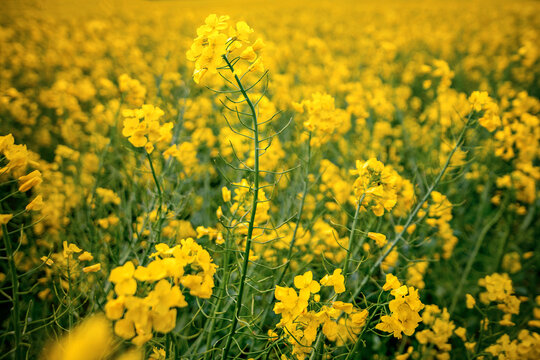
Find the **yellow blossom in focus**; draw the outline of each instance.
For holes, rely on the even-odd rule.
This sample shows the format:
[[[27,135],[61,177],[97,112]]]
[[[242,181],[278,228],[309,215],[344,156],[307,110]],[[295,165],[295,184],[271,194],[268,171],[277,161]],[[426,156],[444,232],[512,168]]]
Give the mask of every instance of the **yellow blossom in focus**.
[[[386,235],[378,233],[370,232],[368,233],[368,237],[376,242],[377,246],[381,248],[385,246],[387,241],[386,240]]]
[[[335,269],[332,275],[326,275],[320,280],[320,284],[324,286],[333,286],[334,288],[335,293],[337,294],[341,293],[345,291],[344,278],[342,274],[342,270],[340,269]]]
[[[102,264],[99,263],[95,264],[85,267],[82,269],[84,273],[95,272],[100,271],[101,269],[101,265]]]
[[[40,195],[36,196],[25,208],[25,210],[30,211],[38,211],[42,209],[44,205],[42,195]]]
[[[42,183],[42,176],[40,171],[39,170],[35,170],[30,173],[24,176],[22,176],[18,178],[19,184],[19,191],[24,192],[25,192],[38,185]]]

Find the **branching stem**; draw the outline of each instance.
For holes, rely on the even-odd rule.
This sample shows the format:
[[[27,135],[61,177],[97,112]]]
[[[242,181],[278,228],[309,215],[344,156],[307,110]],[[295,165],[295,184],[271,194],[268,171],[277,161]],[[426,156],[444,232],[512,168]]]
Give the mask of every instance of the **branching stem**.
[[[259,136],[257,116],[257,112],[255,107],[247,93],[239,77],[235,74],[233,66],[225,54],[223,58],[234,77],[237,85],[248,106],[249,106],[253,122],[254,165],[253,170],[254,179],[253,192],[253,197],[251,209],[251,214],[248,226],[242,271],[239,289],[236,300],[236,308],[234,316],[232,320],[230,331],[227,337],[226,343],[222,353],[222,360],[228,359],[229,353],[233,338],[235,334],[241,312],[244,292],[249,261],[249,257],[252,239],[258,201],[259,185]]]

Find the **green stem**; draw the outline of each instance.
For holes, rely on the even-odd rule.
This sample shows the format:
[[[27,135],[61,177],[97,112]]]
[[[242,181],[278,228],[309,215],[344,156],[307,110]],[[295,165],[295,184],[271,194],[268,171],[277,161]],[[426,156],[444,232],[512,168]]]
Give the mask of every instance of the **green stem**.
[[[357,204],[353,221],[347,247],[347,252],[344,265],[343,268],[343,275],[347,280],[348,276],[348,267],[350,259],[351,250],[355,232],[356,230],[356,226],[360,209],[363,201],[365,197],[365,193],[363,193]]]
[[[253,172],[254,176],[253,197],[250,220],[249,220],[243,264],[239,290],[236,300],[236,310],[232,322],[229,334],[228,334],[225,346],[222,353],[222,360],[226,360],[228,357],[233,338],[235,334],[241,310],[247,272],[249,261],[249,257],[252,240],[256,211],[258,202],[259,182],[259,137],[257,115],[255,107],[248,95],[240,79],[234,72],[233,66],[228,59],[226,55],[222,56],[234,77],[238,87],[250,109],[253,122],[254,163],[254,167]]]
[[[72,306],[72,298],[71,294],[72,292],[71,275],[70,262],[69,260],[71,255],[68,255],[67,260],[67,266],[68,286],[68,325],[70,326],[67,328],[71,330],[73,321]]]
[[[6,200],[12,196],[20,192],[18,191],[14,191],[16,192],[11,193],[4,197],[5,198],[0,199],[0,203]]]
[[[148,152],[145,151],[147,158],[149,162],[151,171],[153,178],[158,193],[158,197],[157,220],[158,218],[157,224],[154,228],[157,234],[155,238],[154,244],[161,242],[161,238],[162,226],[164,219],[162,211],[163,203],[163,194],[162,189],[155,170],[151,156]],[[146,250],[144,257],[141,259],[143,264],[145,262],[152,248],[151,244],[149,244]]]
[[[21,339],[22,335],[19,320],[20,316],[19,291],[19,284],[17,274],[16,263],[15,265],[13,250],[10,242],[8,236],[7,226],[3,224],[2,228],[4,245],[6,249],[7,256],[9,264],[9,270],[11,278],[12,286],[12,296],[13,310],[11,314],[13,324],[14,328],[15,346],[15,359],[22,359],[21,346]]]
[[[166,345],[165,343],[166,358],[170,358],[171,356],[171,355],[175,352],[171,351],[172,344],[174,343],[171,338],[173,334],[169,333],[167,334],[166,335]]]

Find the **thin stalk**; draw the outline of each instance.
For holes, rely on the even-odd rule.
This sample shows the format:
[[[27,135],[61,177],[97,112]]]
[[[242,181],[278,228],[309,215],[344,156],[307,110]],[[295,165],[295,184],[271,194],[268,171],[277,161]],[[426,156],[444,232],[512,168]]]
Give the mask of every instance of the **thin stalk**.
[[[248,95],[240,79],[234,72],[234,68],[228,59],[226,55],[222,56],[234,77],[237,85],[250,109],[253,122],[254,165],[253,172],[254,177],[253,196],[250,219],[249,221],[244,256],[244,260],[242,268],[242,273],[239,290],[236,301],[236,309],[235,314],[232,320],[230,331],[227,337],[226,343],[222,353],[222,360],[226,360],[228,357],[233,338],[235,334],[241,310],[246,278],[249,261],[249,257],[252,240],[256,211],[258,202],[259,182],[259,136],[257,114],[255,107]]]
[[[165,343],[166,358],[169,358],[175,352],[171,351],[172,344],[174,343],[171,338],[172,336],[173,335],[169,333],[167,334],[166,335],[166,345]]]
[[[468,116],[467,123],[466,123],[457,140],[456,144],[449,154],[443,167],[437,176],[434,182],[433,182],[424,196],[411,213],[408,218],[403,228],[390,244],[388,248],[383,254],[379,256],[374,265],[370,268],[351,298],[351,301],[358,295],[371,276],[374,270],[379,267],[382,262],[395,247],[400,240],[402,239],[404,234],[413,221],[417,214],[439,183],[446,171],[454,154],[464,141],[466,133],[470,126],[472,114]]]
[[[355,232],[356,230],[356,226],[360,209],[363,201],[365,197],[365,192],[364,192],[361,197],[358,201],[358,203],[356,207],[355,213],[352,225],[348,243],[347,248],[347,254],[345,260],[345,262],[343,268],[343,274],[346,279],[348,278],[348,267],[350,259],[351,249],[352,244],[354,237]]]
[[[12,286],[12,296],[11,300],[13,304],[13,310],[11,314],[13,324],[14,328],[15,348],[14,347],[15,355],[15,360],[22,359],[21,346],[21,339],[22,335],[20,326],[19,321],[20,316],[19,291],[19,285],[16,266],[15,264],[13,250],[10,242],[8,236],[7,226],[3,224],[2,228],[4,245],[6,250],[9,264],[9,270],[11,278]]]
[[[151,156],[148,152],[145,151],[147,158],[149,162],[151,171],[153,178],[158,194],[158,200],[157,217],[158,221],[156,226],[157,230],[156,231],[157,235],[156,235],[154,243],[160,243],[161,239],[162,224],[164,220],[162,212],[163,202],[163,192],[155,170]],[[151,243],[148,247],[142,260],[143,264],[148,257],[149,253],[152,248]]]
[[[69,260],[71,255],[67,255],[67,266],[68,286],[68,325],[69,325],[68,329],[72,328],[73,319],[72,308],[72,295],[71,297],[72,292],[71,273],[70,265],[70,261]]]
[[[362,250],[362,248],[364,244],[367,237],[367,235],[365,232],[361,237],[355,250],[352,255],[353,257],[353,258],[357,256],[360,250]],[[376,219],[371,219],[367,227],[369,229],[371,229],[375,220]]]
[[[9,194],[4,197],[5,198],[0,199],[0,203],[6,200],[12,196],[18,193],[19,193],[19,191],[15,191],[15,192]]]

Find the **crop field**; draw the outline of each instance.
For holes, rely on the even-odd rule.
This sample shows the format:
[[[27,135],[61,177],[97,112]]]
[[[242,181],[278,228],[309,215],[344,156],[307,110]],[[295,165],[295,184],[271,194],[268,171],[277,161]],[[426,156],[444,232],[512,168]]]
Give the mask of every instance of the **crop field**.
[[[0,359],[85,360],[318,360],[393,359],[540,360],[540,218],[539,214],[540,148],[540,1],[513,1],[362,1],[278,0],[274,1],[2,0],[0,8]]]

